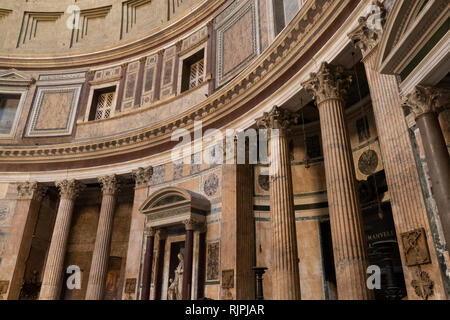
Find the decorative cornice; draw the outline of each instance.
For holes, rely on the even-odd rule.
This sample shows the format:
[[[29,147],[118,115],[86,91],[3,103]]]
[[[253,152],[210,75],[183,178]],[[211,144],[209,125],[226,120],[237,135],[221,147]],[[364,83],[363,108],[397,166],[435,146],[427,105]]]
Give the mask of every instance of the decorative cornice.
[[[384,6],[380,1],[372,1],[372,11],[368,14],[359,18],[358,21],[358,26],[353,31],[348,34],[349,38],[353,41],[354,45],[359,48],[362,52],[363,56],[366,57],[378,44],[380,40],[385,26],[386,20],[387,11]]]
[[[56,182],[55,183],[55,184],[58,188],[60,193],[61,199],[75,200],[76,198],[83,189],[84,191],[85,185],[80,182],[73,179],[69,180],[64,180]]]
[[[286,109],[281,108],[275,105],[270,112],[265,112],[261,118],[256,119],[256,124],[258,128],[271,129],[285,130],[289,128],[295,121],[295,117],[294,117],[293,113]]]
[[[318,105],[327,100],[332,99],[336,99],[343,100],[352,81],[352,78],[349,72],[339,65],[335,66],[323,61],[318,72],[310,74],[310,79],[302,84],[303,87],[313,95]]]
[[[418,85],[412,93],[407,95],[403,100],[403,104],[411,108],[414,114],[416,119],[421,116],[427,113],[435,112],[438,105],[438,101],[442,93],[438,89],[431,87],[427,87]]]
[[[27,181],[27,182],[22,183],[18,184],[17,188],[18,192],[18,198],[21,199],[34,200],[41,201],[45,195],[46,192],[48,188],[45,186],[34,181],[32,182]]]
[[[119,189],[119,180],[118,176],[114,175],[110,175],[97,178],[102,187],[102,191],[103,195],[114,195]]]
[[[147,186],[151,179],[153,174],[153,167],[149,166],[151,167],[143,168],[139,168],[135,170],[131,171],[136,183],[136,187],[142,187]]]
[[[321,36],[320,30],[325,22],[332,24],[331,16],[338,17],[348,5],[356,5],[358,1],[346,0],[335,1],[321,0],[309,0],[302,8],[303,13],[296,16],[292,22],[266,51],[254,61],[250,67],[226,86],[209,96],[206,100],[182,115],[160,123],[149,128],[138,130],[130,134],[88,142],[79,142],[49,146],[5,147],[0,147],[0,162],[7,163],[26,163],[42,161],[48,162],[54,160],[65,161],[85,159],[92,159],[114,154],[121,154],[132,151],[136,151],[160,145],[170,140],[171,133],[178,128],[193,130],[193,124],[195,120],[202,119],[205,126],[210,124],[240,107],[247,101],[249,96],[253,96],[266,89],[270,79],[277,77],[297,60],[304,55]]]

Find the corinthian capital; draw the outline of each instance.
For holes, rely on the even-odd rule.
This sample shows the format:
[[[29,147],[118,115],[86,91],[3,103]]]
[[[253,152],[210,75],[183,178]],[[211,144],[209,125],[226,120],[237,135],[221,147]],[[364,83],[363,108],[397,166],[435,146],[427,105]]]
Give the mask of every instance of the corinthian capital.
[[[427,87],[418,85],[411,94],[407,95],[403,100],[403,103],[411,108],[416,118],[426,113],[435,112],[438,105],[438,101],[442,93],[438,89],[431,87]]]
[[[361,49],[363,56],[368,55],[376,46],[379,42],[385,25],[386,19],[386,15],[387,11],[384,6],[380,1],[373,1],[370,13],[365,16],[360,17],[358,20],[358,26],[353,31],[348,34],[349,38],[353,41],[355,46]]]
[[[310,74],[310,79],[301,85],[308,91],[312,93],[318,105],[324,101],[331,99],[343,99],[352,81],[351,75],[341,66],[336,66],[323,62],[318,72]]]
[[[47,187],[40,184],[34,181],[32,182],[26,181],[28,182],[19,183],[17,187],[19,200],[20,199],[27,199],[41,201],[45,194],[47,190]]]
[[[289,128],[292,123],[293,125],[294,119],[293,114],[288,110],[281,108],[275,105],[270,112],[264,112],[263,116],[257,119],[256,120],[256,124],[259,128],[270,129],[284,129],[284,130]]]
[[[76,179],[72,179],[68,180],[64,180],[56,182],[55,181],[55,185],[59,188],[61,199],[65,199],[74,200],[85,187],[85,185],[80,182],[75,180]]]
[[[106,176],[100,177],[98,179],[102,187],[102,191],[103,195],[113,195],[118,191],[119,187],[119,178],[115,175],[110,175]]]
[[[145,186],[149,183],[153,174],[153,167],[150,166],[146,168],[139,168],[135,170],[131,171],[136,183],[136,187],[140,187]]]

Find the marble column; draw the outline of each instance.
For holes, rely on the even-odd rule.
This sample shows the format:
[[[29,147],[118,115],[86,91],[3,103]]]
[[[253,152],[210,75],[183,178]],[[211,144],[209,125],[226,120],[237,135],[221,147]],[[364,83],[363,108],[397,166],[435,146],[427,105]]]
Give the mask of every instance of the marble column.
[[[142,285],[142,289],[141,300],[149,300],[150,296],[151,279],[153,268],[153,261],[154,245],[155,231],[153,228],[149,228],[145,231],[146,235],[146,250],[144,260],[143,276]]]
[[[256,122],[258,127],[270,130],[269,147],[270,159],[270,222],[272,237],[271,266],[273,299],[278,300],[299,300],[301,297],[300,293],[299,264],[296,231],[296,226],[293,195],[292,178],[288,142],[288,128],[291,123],[292,115],[287,111],[276,106],[268,113],[264,113],[263,117],[259,118]]]
[[[155,273],[155,289],[154,300],[161,300],[162,290],[163,277],[164,265],[164,261],[165,247],[167,235],[166,231],[161,229],[157,231],[158,243],[157,263]]]
[[[312,73],[309,80],[301,85],[315,97],[319,109],[328,199],[331,229],[337,282],[338,298],[342,300],[354,300],[371,299],[373,295],[366,286],[366,280],[368,261],[361,211],[357,191],[352,152],[344,116],[344,103],[343,96],[352,79],[342,67],[330,65],[324,62],[317,73]]]
[[[19,299],[20,292],[25,272],[26,262],[31,246],[34,231],[37,221],[42,199],[48,188],[36,182],[24,182],[17,185],[18,196],[3,256],[0,266],[0,280],[10,282],[6,292],[0,295],[1,300],[15,300]]]
[[[194,230],[198,224],[197,220],[191,219],[187,219],[184,223],[186,231],[185,247],[184,254],[184,264],[183,262],[184,268],[183,272],[182,293],[182,300],[190,300],[191,298],[192,281],[193,261],[193,249],[194,241],[193,236]]]
[[[441,94],[439,89],[429,87],[417,86],[413,92],[407,96],[405,102],[412,110],[415,116],[416,123],[419,129],[426,158],[431,181],[433,195],[435,199],[447,246],[447,250],[450,250],[450,158],[442,131],[439,122],[437,113],[438,101]]]
[[[139,272],[140,270],[140,261],[142,246],[142,242],[144,230],[145,216],[139,210],[140,207],[147,198],[148,194],[148,183],[150,182],[153,172],[153,167],[148,167],[146,168],[138,168],[132,172],[136,184],[134,194],[134,198],[131,216],[131,221],[125,271],[125,281],[128,279],[134,279],[138,283]],[[133,300],[136,299],[137,287],[133,293],[123,292],[124,299],[129,299]],[[124,285],[124,290],[126,289]]]
[[[110,248],[113,225],[116,200],[116,194],[118,190],[119,181],[117,175],[108,175],[110,176],[99,177],[98,179],[102,187],[102,200],[96,237],[89,276],[86,295],[86,300],[103,300],[106,275],[107,271],[110,252]]]
[[[55,300],[59,299],[63,276],[63,268],[70,228],[75,199],[84,187],[84,185],[77,181],[72,179],[73,180],[64,180],[55,183],[60,192],[60,201],[57,214],[46,262],[39,300]]]
[[[382,74],[378,69],[378,60],[379,45],[385,23],[386,10],[378,2],[379,10],[374,10],[366,16],[360,17],[358,26],[349,35],[350,39],[354,42],[355,46],[361,50],[372,102],[373,109],[389,193],[397,239],[401,242],[402,234],[424,228],[427,234],[426,239],[432,263],[427,265],[421,265],[421,270],[427,273],[434,283],[434,299],[445,299],[446,295],[438,260],[432,235],[422,188],[409,131],[405,118],[396,75]],[[399,245],[399,247],[406,287],[408,294],[408,299],[420,299],[413,285],[417,277],[417,267],[408,265],[405,256],[405,249],[403,245]],[[373,18],[378,19],[379,24],[372,24]]]

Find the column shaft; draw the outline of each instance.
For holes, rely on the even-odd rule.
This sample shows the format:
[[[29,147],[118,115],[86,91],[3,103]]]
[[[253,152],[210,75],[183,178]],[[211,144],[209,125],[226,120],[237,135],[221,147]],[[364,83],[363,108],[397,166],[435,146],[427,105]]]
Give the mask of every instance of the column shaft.
[[[162,290],[162,282],[164,263],[164,256],[165,244],[166,240],[165,237],[161,237],[160,233],[158,244],[157,268],[155,274],[155,291],[154,300],[161,300]]]
[[[273,298],[277,300],[297,300],[301,298],[300,291],[299,268],[294,206],[290,160],[289,159],[288,140],[283,129],[278,136],[274,135],[272,130],[269,144],[271,169],[270,174],[270,197],[272,241],[272,276]]]
[[[184,269],[183,273],[182,296],[182,300],[190,300],[191,298],[192,277],[193,261],[193,230],[191,229],[186,230],[186,235],[184,255]]]
[[[144,261],[143,277],[142,284],[142,289],[141,300],[149,300],[150,296],[151,276],[152,276],[153,266],[154,239],[154,233],[152,233],[147,235],[146,247],[146,251]]]
[[[113,226],[116,198],[114,191],[103,194],[99,220],[93,254],[86,295],[86,300],[103,300],[105,281],[108,265],[110,250],[110,246]]]
[[[59,206],[53,233],[47,258],[39,299],[42,300],[57,300],[59,297],[63,275],[63,265],[66,252],[66,247],[70,229],[74,203],[74,199],[61,198]]]
[[[447,246],[450,249],[450,158],[437,116],[433,111],[422,115],[415,120],[417,124],[422,138],[422,142],[428,166],[432,186],[432,190],[438,210]]]
[[[344,118],[343,101],[339,99],[326,99],[319,106],[327,189],[335,265],[339,300],[353,300],[368,299],[372,297],[366,285],[366,273],[368,262],[363,225],[356,186],[356,181],[350,143]]]
[[[268,113],[264,113],[263,117],[256,120],[257,126],[265,128],[270,130],[269,148],[270,156],[270,174],[269,178],[270,184],[270,220],[272,244],[271,261],[272,287],[272,297],[276,300],[297,300],[301,298],[300,291],[299,266],[294,205],[293,196],[292,177],[287,132],[290,124],[293,118],[289,111],[276,106]]]

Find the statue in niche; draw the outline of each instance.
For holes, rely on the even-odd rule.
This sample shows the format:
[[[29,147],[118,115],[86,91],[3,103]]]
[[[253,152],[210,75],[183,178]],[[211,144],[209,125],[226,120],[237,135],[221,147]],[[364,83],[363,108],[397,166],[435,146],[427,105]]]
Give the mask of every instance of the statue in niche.
[[[182,252],[180,251],[177,256],[179,261],[179,263],[175,270],[175,274],[174,279],[169,279],[170,284],[168,290],[168,300],[182,300],[182,286],[183,280],[184,262],[184,258]]]

